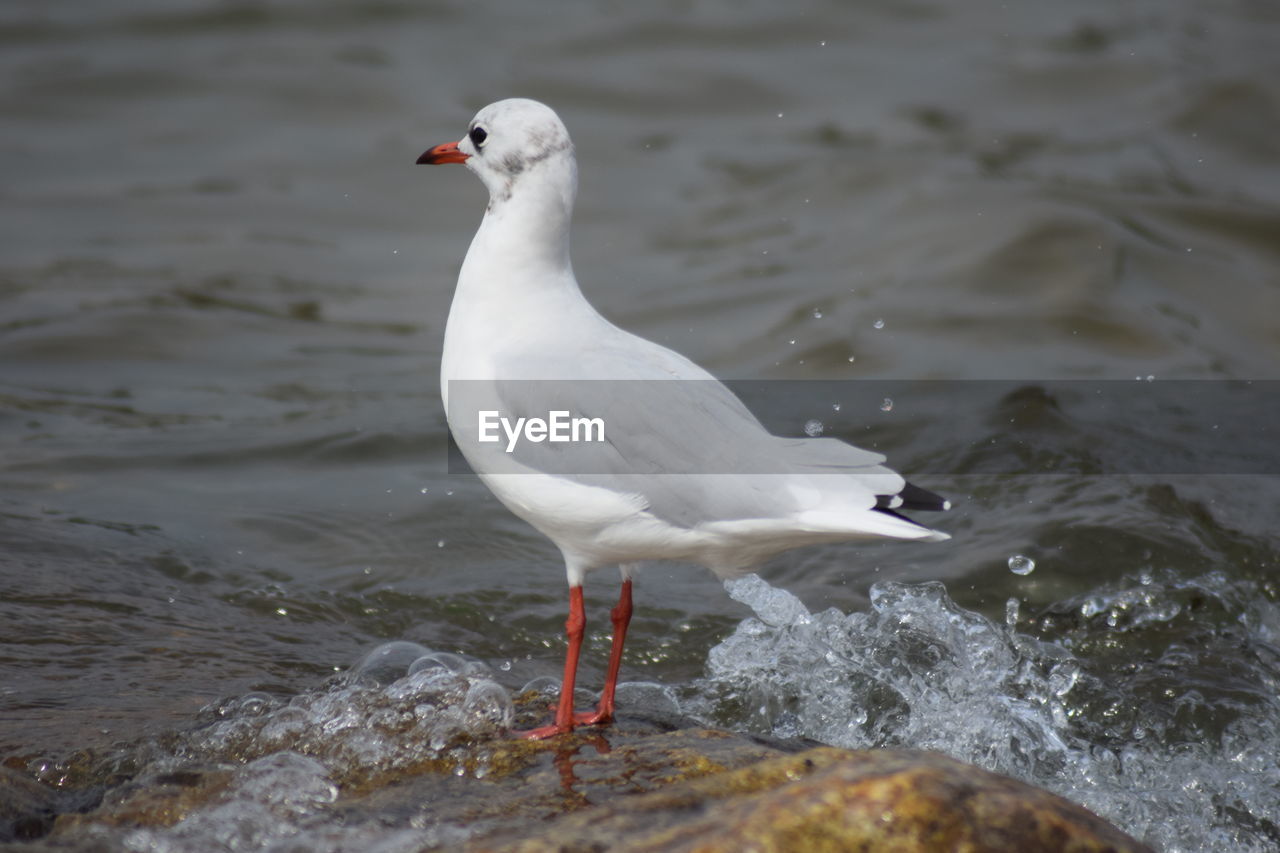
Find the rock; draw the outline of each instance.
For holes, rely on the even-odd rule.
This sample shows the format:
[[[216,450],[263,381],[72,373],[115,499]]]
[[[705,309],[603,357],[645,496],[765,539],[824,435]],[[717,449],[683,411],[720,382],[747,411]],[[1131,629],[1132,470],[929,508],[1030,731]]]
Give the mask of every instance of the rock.
[[[470,771],[458,775],[457,768],[425,773],[413,772],[380,777],[343,797],[336,807],[344,824],[391,814],[408,823],[453,824],[472,835],[507,832],[513,839],[577,810],[663,790],[685,781],[715,777],[731,770],[745,769],[769,759],[813,746],[808,742],[788,742],[696,727],[668,730],[666,724],[629,717],[602,735],[588,730],[554,741],[534,742],[510,740],[486,743],[488,773],[479,779]]]
[[[136,779],[127,781],[107,794],[100,808],[87,815],[70,814],[59,817],[54,836],[67,835],[73,827],[95,825],[134,827],[166,827],[174,825],[192,813],[216,801],[226,787],[231,774],[228,770],[215,768],[189,767],[179,770],[147,773]]]
[[[659,792],[623,798],[566,815],[519,838],[500,832],[472,842],[467,851],[503,853],[548,853],[552,851],[699,851],[705,853],[824,851],[970,851],[1076,851],[1146,851],[1150,850],[1092,813],[1053,794],[934,753],[899,751],[848,751],[825,747],[766,760],[740,769],[678,783]]]
[[[37,838],[46,833],[61,805],[61,799],[56,791],[23,774],[0,764],[0,843]]]
[[[606,730],[581,730],[568,737],[536,743],[507,737],[461,738],[447,748],[390,768],[319,760],[299,752],[211,754],[184,768],[167,763],[111,787],[95,811],[59,816],[47,841],[60,846],[111,845],[135,830],[157,843],[172,832],[193,850],[230,832],[246,850],[264,847],[288,835],[300,850],[326,838],[324,850],[366,847],[393,832],[396,850],[542,853],[546,851],[883,851],[1147,851],[1146,847],[1084,809],[1047,792],[934,753],[878,750],[858,752],[697,727],[686,720],[628,716]],[[280,782],[279,767],[292,768],[294,783]],[[240,815],[237,826],[226,826],[230,814]]]

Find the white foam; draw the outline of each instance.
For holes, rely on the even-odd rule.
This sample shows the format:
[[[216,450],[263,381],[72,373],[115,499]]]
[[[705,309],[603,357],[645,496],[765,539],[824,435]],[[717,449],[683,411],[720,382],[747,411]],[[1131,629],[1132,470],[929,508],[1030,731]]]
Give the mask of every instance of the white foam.
[[[1083,804],[1164,851],[1270,849],[1271,833],[1280,823],[1280,803],[1273,786],[1280,777],[1280,705],[1259,696],[1242,711],[1207,704],[1191,691],[1170,701],[1171,708],[1153,708],[1133,678],[1077,656],[1066,644],[1040,641],[957,606],[940,583],[874,585],[870,613],[808,612],[794,597],[758,581],[733,585],[731,594],[757,611],[709,653],[706,678],[684,693],[682,710],[717,724],[787,736],[804,736],[848,748],[903,747],[935,750],[1045,787]],[[1096,595],[1076,609],[1087,630],[1102,634],[1166,623],[1182,612],[1186,589],[1152,587],[1149,581]],[[1234,713],[1217,740],[1197,739],[1183,718]],[[1259,647],[1274,624],[1276,608],[1251,600],[1239,621],[1256,624]],[[1279,676],[1273,649],[1270,672]],[[1218,590],[1219,599],[1230,599],[1230,590]]]
[[[166,853],[191,853],[216,849],[337,851],[355,849],[391,852],[418,850],[427,844],[461,844],[470,834],[466,827],[427,821],[414,830],[392,829],[378,825],[344,826],[326,810],[338,797],[337,780],[366,777],[438,758],[459,773],[487,774],[486,751],[474,745],[509,729],[514,713],[511,697],[483,662],[398,641],[375,648],[348,673],[321,688],[286,700],[260,693],[229,699],[204,710],[207,725],[186,734],[176,748],[156,751],[137,785],[160,784],[164,773],[183,767],[233,767],[229,785],[210,802],[171,827],[127,830],[94,826],[88,832],[122,849]]]

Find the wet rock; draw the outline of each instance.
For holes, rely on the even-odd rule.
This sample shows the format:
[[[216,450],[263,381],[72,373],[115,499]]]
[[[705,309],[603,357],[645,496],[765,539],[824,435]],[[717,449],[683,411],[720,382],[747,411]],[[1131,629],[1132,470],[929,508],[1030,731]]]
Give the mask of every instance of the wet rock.
[[[853,751],[701,728],[688,721],[655,716],[627,716],[606,730],[585,729],[552,741],[530,742],[503,736],[462,737],[431,759],[377,770],[343,767],[292,751],[145,772],[108,792],[101,806],[89,814],[60,816],[48,841],[59,847],[94,842],[110,847],[124,838],[179,850],[200,850],[232,844],[243,849],[264,849],[288,839],[292,849],[339,850],[379,846],[398,851],[652,851],[961,850],[972,851],[1144,851],[1148,849],[1089,812],[1047,792],[931,752]]]
[[[39,837],[46,833],[61,805],[57,792],[22,774],[4,766],[0,766],[0,843]]]
[[[712,777],[812,746],[809,742],[788,742],[690,726],[671,729],[671,721],[655,718],[625,717],[608,730],[580,730],[572,736],[551,741],[500,740],[478,745],[481,761],[459,763],[446,772],[409,772],[382,776],[344,798],[336,807],[345,826],[377,815],[410,825],[437,828],[448,826],[468,837],[493,834],[521,839],[533,828],[584,808],[659,791],[688,780]]]
[[[573,850],[668,851],[841,851],[849,850],[938,851],[1150,851],[1089,811],[1047,792],[934,753],[886,751],[853,752],[825,747],[765,760],[743,768],[675,784],[663,790],[573,812],[520,837],[510,832],[496,833],[472,843],[468,850],[531,853]]]
[[[58,820],[54,836],[68,835],[74,827],[96,825],[132,827],[170,827],[217,799],[227,787],[231,773],[227,770],[188,767],[144,774],[108,792],[101,806],[93,812],[85,815],[65,815]]]

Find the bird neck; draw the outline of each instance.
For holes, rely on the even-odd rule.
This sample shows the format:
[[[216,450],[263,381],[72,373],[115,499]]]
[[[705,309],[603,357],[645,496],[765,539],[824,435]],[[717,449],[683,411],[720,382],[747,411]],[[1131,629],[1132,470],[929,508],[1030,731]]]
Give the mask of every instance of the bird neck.
[[[490,203],[464,263],[464,277],[471,279],[467,267],[492,266],[505,271],[508,277],[514,270],[542,280],[550,280],[570,269],[569,235],[576,190],[576,170],[572,159],[559,162],[545,161],[536,168],[514,178],[511,183],[491,191]],[[493,282],[502,287],[504,282]]]

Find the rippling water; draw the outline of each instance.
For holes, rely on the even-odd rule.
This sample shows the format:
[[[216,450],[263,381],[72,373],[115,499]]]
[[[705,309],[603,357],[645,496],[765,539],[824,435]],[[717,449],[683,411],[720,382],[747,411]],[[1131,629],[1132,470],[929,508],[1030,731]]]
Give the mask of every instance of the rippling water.
[[[472,3],[12,2],[0,10],[4,179],[0,194],[0,753],[12,768],[53,767],[73,750],[126,750],[139,735],[193,726],[199,709],[219,697],[309,692],[383,641],[408,640],[490,661],[510,687],[559,670],[564,584],[555,549],[508,515],[474,479],[446,473],[446,432],[436,390],[440,340],[456,268],[483,209],[482,188],[465,172],[412,166],[427,145],[458,138],[476,107],[521,94],[551,102],[573,132],[582,169],[574,264],[589,296],[609,317],[732,378],[759,379],[1270,380],[1280,364],[1280,14],[1271,2],[1076,4],[699,3],[494,6]],[[1257,757],[1278,708],[1276,482],[1235,457],[1230,473],[1082,475],[1052,436],[1082,422],[1070,399],[1041,400],[1029,421],[985,396],[956,417],[1026,447],[1046,476],[987,475],[953,464],[946,431],[905,404],[867,413],[897,469],[942,472],[920,483],[953,497],[949,544],[814,548],[780,557],[764,574],[817,612],[874,613],[871,583],[941,581],[957,609],[1076,657],[1089,699],[1062,705],[1083,748],[1166,756],[1184,745],[1223,787],[1185,821],[1214,821],[1210,846],[1259,850],[1280,842],[1276,766]],[[710,649],[742,627],[746,612],[701,571],[655,565],[640,576],[628,675],[715,697]],[[1036,778],[1120,820],[1137,817],[1113,791],[1141,781],[1131,772],[1090,790],[1065,771]],[[585,681],[599,681],[614,577],[603,571],[588,581],[592,637]],[[779,398],[759,402],[768,421],[795,425],[830,417]],[[1142,435],[1154,418],[1147,407],[1114,413],[1115,436]],[[889,680],[906,708],[925,715],[928,701]],[[1151,811],[1177,822],[1175,794]],[[1029,575],[1009,571],[1014,554],[1035,561]],[[880,728],[912,746],[916,728]],[[765,725],[720,707],[727,724]],[[849,717],[890,713],[870,700]],[[1149,830],[1172,850],[1179,835]],[[1263,444],[1257,469],[1275,470]]]

